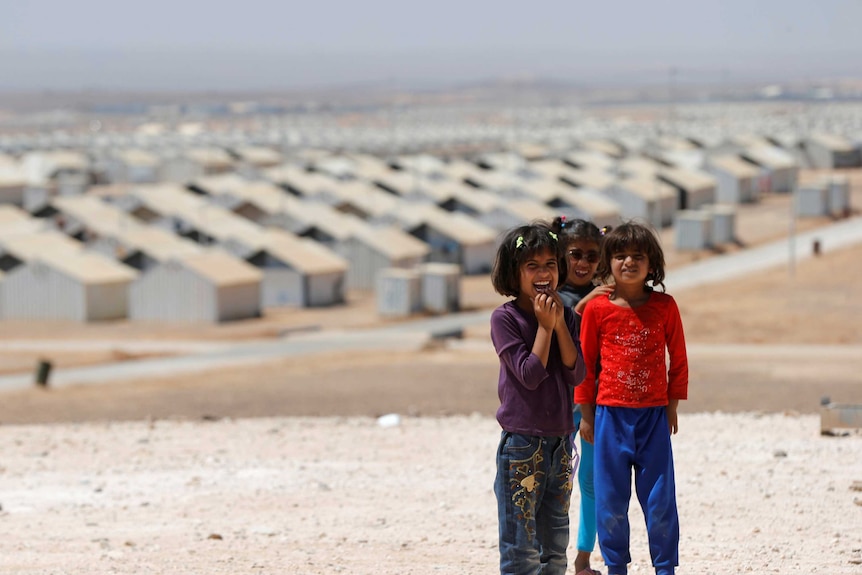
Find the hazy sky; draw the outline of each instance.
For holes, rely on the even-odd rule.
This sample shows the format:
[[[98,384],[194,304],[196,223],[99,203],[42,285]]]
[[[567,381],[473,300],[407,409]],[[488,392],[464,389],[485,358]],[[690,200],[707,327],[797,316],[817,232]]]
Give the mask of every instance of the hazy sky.
[[[229,3],[193,0],[153,0],[130,2],[123,0],[9,0],[0,17],[0,89],[271,89],[383,82],[398,86],[426,85],[517,76],[544,77],[576,82],[664,82],[671,67],[678,68],[677,81],[762,78],[766,81],[843,76],[862,77],[862,0],[611,0],[534,2],[442,0],[432,2],[379,0],[331,1],[236,0]]]

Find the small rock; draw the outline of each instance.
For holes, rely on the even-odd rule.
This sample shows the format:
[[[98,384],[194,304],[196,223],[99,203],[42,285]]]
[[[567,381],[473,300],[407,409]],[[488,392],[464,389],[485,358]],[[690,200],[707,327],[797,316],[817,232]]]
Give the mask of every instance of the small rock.
[[[786,451],[779,449],[780,450],[776,450],[773,452],[773,456],[777,458],[784,458],[788,456],[788,454]]]
[[[223,540],[223,537],[219,534],[215,533],[211,533],[207,538],[207,539],[212,540]]]

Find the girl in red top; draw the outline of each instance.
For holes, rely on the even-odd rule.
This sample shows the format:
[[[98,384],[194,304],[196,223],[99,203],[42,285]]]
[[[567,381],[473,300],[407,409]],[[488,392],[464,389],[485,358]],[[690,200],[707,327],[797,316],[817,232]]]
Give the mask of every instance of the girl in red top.
[[[587,369],[586,379],[575,390],[575,402],[581,405],[582,417],[580,432],[584,440],[594,443],[594,474],[598,540],[609,575],[625,575],[630,562],[628,513],[633,469],[637,496],[645,516],[652,562],[658,575],[671,575],[678,564],[679,526],[675,493],[674,470],[670,436],[678,431],[678,401],[687,398],[688,370],[682,322],[675,300],[664,292],[664,256],[657,237],[647,226],[627,222],[608,233],[603,242],[597,276],[604,281],[613,278],[614,292],[590,300],[583,313],[581,331],[582,352]],[[601,370],[596,381],[595,366],[600,354]],[[662,287],[662,292],[654,291],[653,287]]]

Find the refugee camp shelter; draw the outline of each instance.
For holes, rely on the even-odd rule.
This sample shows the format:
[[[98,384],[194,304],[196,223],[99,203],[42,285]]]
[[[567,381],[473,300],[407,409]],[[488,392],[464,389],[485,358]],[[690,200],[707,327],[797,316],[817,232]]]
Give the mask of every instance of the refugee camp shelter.
[[[260,292],[262,273],[251,265],[219,249],[211,249],[203,252],[170,259],[160,263],[143,273],[130,287],[129,316],[133,320],[189,323],[214,323],[258,317],[261,309]]]
[[[426,261],[432,262],[458,264],[466,275],[488,273],[494,256],[494,241],[497,233],[488,226],[473,218],[462,213],[449,212],[432,205],[417,207],[401,215],[406,231],[423,241],[431,249]]]
[[[805,155],[812,168],[821,169],[851,168],[862,165],[860,158],[860,150],[853,145],[851,141],[837,134],[818,133],[812,135],[803,141]]]
[[[99,254],[82,251],[56,251],[43,253],[6,273],[2,293],[2,305],[4,319],[47,320],[64,320],[82,322],[119,319],[127,317],[129,285],[137,276],[137,272],[131,268]]]
[[[790,153],[774,146],[758,146],[744,149],[739,155],[744,160],[759,168],[761,173],[761,194],[768,193],[790,193],[795,189],[798,181],[799,164]]]
[[[657,175],[658,179],[670,185],[678,191],[677,208],[681,210],[694,210],[708,204],[714,203],[717,183],[715,178],[708,174],[699,170],[680,168],[663,168]]]
[[[714,156],[709,159],[705,170],[715,178],[717,183],[716,187],[715,200],[718,203],[737,204],[754,202],[759,199],[760,183],[760,173],[756,167],[735,155],[725,155],[721,156]]]
[[[678,193],[675,188],[655,178],[634,177],[618,181],[606,191],[607,195],[620,205],[620,214],[623,219],[638,219],[643,220],[658,229],[669,226],[673,223],[674,215],[677,209]]]
[[[271,229],[262,234],[254,251],[244,259],[263,273],[261,285],[261,306],[265,308],[285,306],[312,307],[327,306],[344,303],[348,261],[316,241],[300,237],[282,230]]]
[[[376,286],[377,276],[380,271],[387,268],[412,268],[425,261],[431,251],[428,244],[395,226],[372,226],[365,225],[354,227],[350,232],[350,236],[334,245],[334,250],[348,261],[347,287],[351,289],[371,290]]]
[[[134,148],[117,150],[108,157],[105,168],[108,180],[113,183],[152,183],[158,181],[161,161],[157,154],[146,150]]]

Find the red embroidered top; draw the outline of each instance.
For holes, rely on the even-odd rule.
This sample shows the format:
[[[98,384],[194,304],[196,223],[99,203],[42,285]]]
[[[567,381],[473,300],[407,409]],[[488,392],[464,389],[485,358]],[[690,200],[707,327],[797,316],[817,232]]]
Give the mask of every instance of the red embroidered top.
[[[583,312],[580,338],[587,371],[584,381],[575,388],[574,398],[576,403],[621,407],[647,407],[666,406],[670,399],[687,399],[688,367],[683,328],[677,304],[670,295],[653,291],[646,303],[634,309],[619,307],[603,295],[590,301]],[[601,369],[596,380],[599,354],[601,358]],[[669,368],[667,361],[668,353],[670,358]]]

